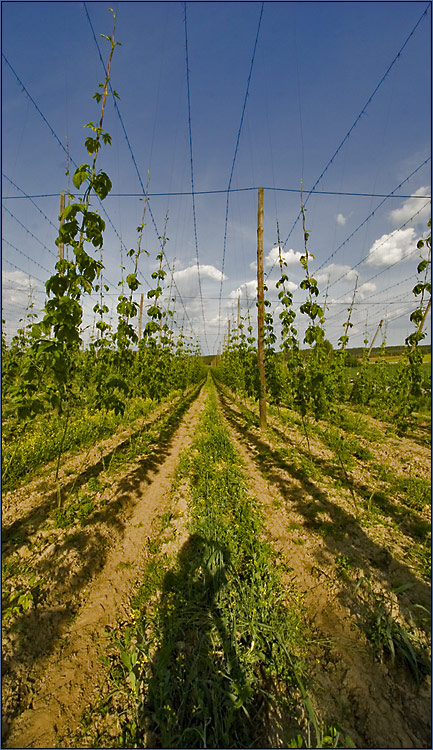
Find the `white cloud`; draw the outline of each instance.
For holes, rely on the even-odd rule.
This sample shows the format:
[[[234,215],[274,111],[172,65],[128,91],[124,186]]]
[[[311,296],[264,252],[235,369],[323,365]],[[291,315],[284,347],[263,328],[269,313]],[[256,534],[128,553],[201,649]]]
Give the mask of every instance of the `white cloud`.
[[[2,280],[3,284],[13,284],[15,288],[19,288],[27,291],[31,288],[35,289],[40,287],[41,285],[36,281],[27,275],[23,272],[18,270],[12,271],[2,270]]]
[[[298,285],[293,282],[289,281],[287,282],[285,282],[285,288],[292,292],[296,290],[298,287]]]
[[[357,272],[348,265],[331,263],[330,265],[325,268],[318,274],[314,274],[314,277],[317,281],[319,285],[326,285],[328,282],[328,277],[330,283],[335,281],[345,274],[343,279],[342,277],[342,282],[348,281],[352,282],[357,277]]]
[[[342,213],[338,213],[336,220],[339,225],[344,226],[347,220],[347,219]]]
[[[390,265],[402,260],[410,254],[416,247],[416,234],[414,228],[410,227],[405,229],[396,231],[390,234],[385,234],[375,241],[369,251],[368,257],[366,261],[366,265],[383,266]]]
[[[422,207],[426,203],[420,198],[409,198],[400,208],[392,210],[389,215],[389,217],[395,226],[401,225],[410,220],[412,216],[422,209],[414,219],[412,223],[416,225],[423,224],[427,224],[431,214],[431,202],[423,208]],[[414,194],[420,196],[425,196],[430,194],[430,188],[426,187],[420,187]]]
[[[298,265],[301,255],[301,253],[293,251],[293,249],[289,249],[291,250],[281,252],[282,259],[285,261],[288,266],[293,265]],[[265,258],[265,266],[268,268],[279,262],[279,250],[278,246],[271,249],[271,250]]]
[[[376,290],[376,284],[372,282],[365,282],[359,287],[357,291],[357,295],[360,299],[364,298],[366,294],[372,292]]]
[[[257,280],[251,280],[253,281],[246,282],[240,285],[237,289],[230,292],[229,297],[232,299],[236,299],[240,296],[241,298],[245,297],[249,300],[255,299],[257,294]]]
[[[242,284],[236,289],[229,293],[229,297],[235,301],[240,296],[242,299],[255,300],[257,296],[257,280],[253,280]],[[265,283],[269,290],[264,294],[267,299],[273,300],[277,298],[277,291],[281,291],[276,286],[277,281],[269,280]],[[285,284],[286,290],[293,292],[299,287],[293,281],[287,281]]]
[[[193,265],[184,269],[174,272],[174,277],[176,282],[181,281],[187,282],[194,281],[198,281],[197,265]],[[227,279],[226,275],[222,274],[222,272],[212,265],[200,265],[200,279],[206,278],[218,281],[225,280]]]
[[[35,280],[31,278],[23,272],[18,270],[12,271],[2,270],[2,288],[3,306],[6,307],[8,303],[22,306],[24,312],[30,301],[30,291],[37,292],[43,289],[42,285]]]

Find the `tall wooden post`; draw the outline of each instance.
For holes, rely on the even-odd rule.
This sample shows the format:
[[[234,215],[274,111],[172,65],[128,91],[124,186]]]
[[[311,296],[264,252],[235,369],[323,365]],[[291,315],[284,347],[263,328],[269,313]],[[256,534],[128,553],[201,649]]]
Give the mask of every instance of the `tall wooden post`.
[[[63,213],[65,206],[65,196],[63,192],[61,192],[60,195],[60,213],[61,217],[60,221],[60,225],[61,227],[64,223]],[[64,244],[62,243],[60,244],[59,245],[59,259],[62,260],[64,259]]]
[[[141,340],[142,328],[142,324],[143,304],[144,295],[145,294],[141,293],[140,302],[139,314],[138,327],[138,339]]]
[[[258,193],[258,215],[257,238],[257,287],[258,309],[258,362],[260,382],[259,395],[259,404],[260,428],[265,429],[267,425],[266,402],[266,386],[264,360],[264,319],[265,315],[264,294],[263,253],[263,225],[264,203],[264,192],[263,188],[259,188]]]
[[[379,323],[371,343],[368,354],[368,359],[370,358],[371,352],[376,339],[380,329],[381,329],[382,325],[384,321],[382,318]]]

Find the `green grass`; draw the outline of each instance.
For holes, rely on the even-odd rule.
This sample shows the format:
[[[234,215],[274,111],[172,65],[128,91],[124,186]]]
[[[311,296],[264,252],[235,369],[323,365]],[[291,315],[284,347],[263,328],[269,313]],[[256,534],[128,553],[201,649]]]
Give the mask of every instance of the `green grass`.
[[[376,606],[371,615],[367,630],[367,636],[371,642],[379,659],[383,661],[387,659],[393,662],[397,661],[404,665],[411,673],[416,682],[420,682],[429,674],[431,667],[429,659],[423,646],[409,629],[405,628],[393,615],[391,606],[384,596],[376,601]]]
[[[324,538],[327,536],[331,537],[338,541],[344,539],[347,533],[343,526],[338,525],[338,523],[334,522],[320,521],[315,525],[315,529],[318,534]]]
[[[97,477],[90,477],[87,483],[87,488],[88,486],[89,491],[97,493],[97,492],[101,492],[109,485],[106,483],[104,483],[100,481]]]
[[[84,493],[80,492],[68,499],[64,507],[55,509],[52,514],[55,528],[66,528],[78,522],[82,527],[86,524],[89,516],[91,516],[95,509],[95,505],[94,500]]]
[[[400,477],[394,481],[390,491],[403,495],[404,501],[405,503],[416,510],[421,510],[429,505],[431,501],[431,487],[430,482],[420,478],[414,477]]]
[[[354,561],[351,557],[346,555],[340,554],[335,559],[337,575],[344,579],[347,578],[348,573],[354,566]]]
[[[20,561],[19,559],[14,557],[8,560],[2,561],[2,568],[1,566],[2,574],[2,581],[5,582],[10,578],[17,575],[22,572],[27,570],[27,566]]]
[[[373,456],[372,452],[361,444],[356,438],[351,435],[343,434],[335,427],[329,427],[323,431],[318,426],[314,426],[314,431],[318,434],[328,447],[332,449],[345,465],[346,468],[351,468],[354,464],[353,457],[363,461],[369,461]]]
[[[370,424],[368,420],[364,418],[358,413],[354,413],[346,409],[340,407],[335,410],[332,416],[332,421],[334,425],[339,427],[345,431],[365,438],[371,441],[383,441],[383,434],[377,429]]]
[[[428,581],[431,582],[432,572],[432,565],[431,532],[427,537],[424,544],[414,544],[411,550],[411,556],[420,568],[422,576]]]

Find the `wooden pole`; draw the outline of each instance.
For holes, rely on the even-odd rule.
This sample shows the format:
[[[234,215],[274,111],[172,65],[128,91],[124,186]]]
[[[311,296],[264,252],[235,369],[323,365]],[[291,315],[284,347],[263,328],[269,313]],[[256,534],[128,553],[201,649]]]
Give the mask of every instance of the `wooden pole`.
[[[258,214],[257,237],[257,287],[258,309],[258,362],[260,382],[259,391],[259,404],[260,428],[265,429],[267,425],[266,402],[266,385],[264,361],[264,319],[265,315],[264,294],[263,253],[263,225],[264,203],[264,192],[263,188],[258,188]]]
[[[60,225],[61,227],[64,223],[63,213],[65,206],[65,196],[63,192],[61,192],[60,195],[60,213],[61,217],[60,221]],[[59,259],[62,260],[64,259],[64,244],[62,243],[60,244],[59,245]]]
[[[376,331],[372,340],[369,350],[368,355],[368,360],[370,357],[370,355],[374,344],[380,329],[382,329],[381,328],[384,321],[382,318],[379,323]]]
[[[379,323],[371,343],[368,354],[367,359],[369,360],[372,349],[378,334],[383,324],[384,320],[382,318]],[[355,392],[355,388],[360,376],[361,370],[359,370],[356,376],[353,381],[352,388],[348,401],[351,402],[353,396]]]
[[[141,340],[142,328],[142,323],[143,305],[144,295],[145,294],[141,293],[140,302],[139,314],[138,327],[138,339]]]

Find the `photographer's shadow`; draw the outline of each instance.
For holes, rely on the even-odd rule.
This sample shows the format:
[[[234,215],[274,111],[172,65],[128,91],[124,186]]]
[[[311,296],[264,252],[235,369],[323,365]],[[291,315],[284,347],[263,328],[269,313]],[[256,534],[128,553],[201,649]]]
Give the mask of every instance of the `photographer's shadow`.
[[[153,661],[152,676],[149,682],[149,699],[146,713],[151,717],[152,732],[160,747],[233,747],[246,738],[250,723],[247,712],[241,707],[247,702],[251,691],[239,662],[234,644],[235,634],[231,625],[221,617],[220,601],[227,596],[227,571],[231,563],[229,551],[218,542],[194,533],[181,548],[176,568],[167,573],[164,580],[160,614],[160,621],[163,635],[160,646]]]

